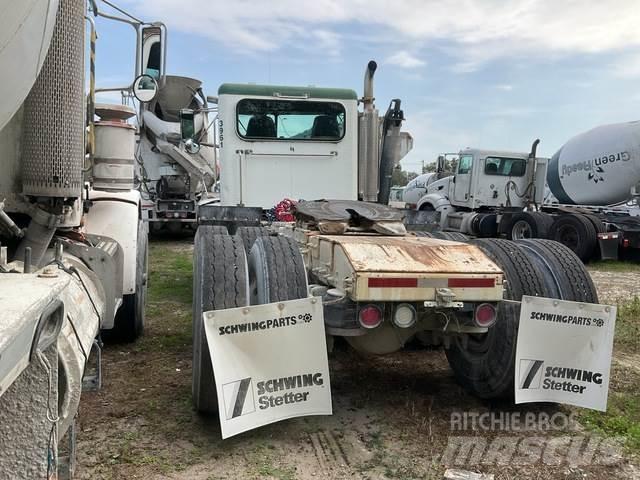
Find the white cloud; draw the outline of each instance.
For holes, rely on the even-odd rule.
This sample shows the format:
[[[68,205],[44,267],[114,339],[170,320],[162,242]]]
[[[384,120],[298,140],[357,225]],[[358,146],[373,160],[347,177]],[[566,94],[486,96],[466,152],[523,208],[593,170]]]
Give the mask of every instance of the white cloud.
[[[622,78],[640,78],[640,55],[636,54],[631,55],[625,55],[616,60],[611,66],[612,73],[617,77]]]
[[[418,58],[405,50],[401,50],[387,58],[386,63],[404,68],[411,69],[423,66],[427,63],[426,62]]]
[[[317,0],[303,3],[298,0],[272,0],[268,2],[244,0],[128,0],[135,11],[148,19],[165,21],[169,27],[209,37],[237,51],[249,53],[271,51],[291,45],[301,48],[314,48],[314,40],[322,46],[329,45],[330,55],[336,55],[350,46],[345,42],[340,43],[336,29],[351,25],[365,27],[361,40],[375,42],[382,36],[393,38],[387,45],[393,48],[412,42],[422,44],[433,40],[451,45],[451,53],[457,60],[454,70],[460,72],[472,71],[491,59],[516,56],[552,56],[570,53],[596,53],[640,46],[640,11],[636,0],[619,0],[615,2],[586,2],[579,0],[513,0],[506,2],[499,0],[397,0],[391,4],[385,0]],[[412,56],[405,52],[406,61]]]
[[[497,84],[499,85],[495,85],[495,88],[502,91],[508,92],[513,90],[513,86],[509,84]]]

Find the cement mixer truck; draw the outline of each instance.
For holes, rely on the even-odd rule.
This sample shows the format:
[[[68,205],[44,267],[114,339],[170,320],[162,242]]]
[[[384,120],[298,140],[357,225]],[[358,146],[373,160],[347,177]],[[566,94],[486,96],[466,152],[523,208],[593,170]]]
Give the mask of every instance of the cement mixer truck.
[[[638,206],[640,178],[640,121],[596,127],[571,139],[549,160],[536,157],[537,140],[529,153],[468,149],[460,151],[456,173],[425,185],[419,200],[415,203],[416,191],[406,201],[415,205],[414,224],[422,227],[430,221],[429,228],[438,231],[432,234],[446,237],[462,234],[481,237],[504,237],[515,240],[530,238],[549,238],[563,243],[585,261],[598,256],[602,258],[618,258],[619,251],[633,253],[640,248],[640,210]]]
[[[100,105],[95,103],[95,59],[100,46],[95,29],[97,16],[134,26],[139,54],[135,73],[142,73],[148,29],[157,30],[160,25],[144,23],[118,9],[110,10],[111,3],[80,0],[36,0],[29,2],[0,1],[0,42],[0,262],[0,470],[2,478],[68,478],[74,475],[75,423],[82,390],[100,388],[101,333],[130,342],[143,333],[146,284],[147,233],[138,192],[134,188],[135,127],[127,121],[136,111],[123,105]],[[153,100],[165,73],[161,69],[156,76],[141,75],[123,89],[143,103]],[[90,76],[85,80],[85,46],[90,42],[91,55],[88,60]],[[64,441],[66,456],[59,455],[59,447]],[[87,25],[91,33],[89,41],[85,32]]]
[[[140,138],[136,158],[136,183],[143,200],[143,213],[149,224],[151,231],[167,230],[176,233],[184,229],[195,229],[198,205],[216,200],[213,188],[216,179],[215,166],[215,145],[209,115],[216,110],[209,105],[199,80],[186,77],[166,75],[156,98],[152,101],[142,105],[139,120]]]

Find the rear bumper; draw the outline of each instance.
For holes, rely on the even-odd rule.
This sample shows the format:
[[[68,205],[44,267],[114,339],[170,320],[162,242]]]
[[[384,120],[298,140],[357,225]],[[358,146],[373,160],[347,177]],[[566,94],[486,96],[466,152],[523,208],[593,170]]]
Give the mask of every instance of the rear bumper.
[[[438,289],[449,289],[455,296],[455,301],[464,302],[500,302],[503,298],[503,274],[470,274],[466,275],[456,274],[431,274],[427,276],[417,276],[413,274],[381,274],[361,274],[357,275],[351,298],[356,301],[379,301],[384,302],[407,301],[411,302],[428,301],[435,301]]]

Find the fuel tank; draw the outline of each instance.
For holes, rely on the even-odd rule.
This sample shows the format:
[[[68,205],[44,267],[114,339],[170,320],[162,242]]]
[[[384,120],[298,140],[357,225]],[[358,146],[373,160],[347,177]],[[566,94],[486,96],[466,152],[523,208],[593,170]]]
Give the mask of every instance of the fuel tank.
[[[626,202],[631,196],[631,189],[640,182],[640,121],[599,126],[572,138],[550,159],[547,175],[547,182],[550,189],[559,202],[563,204],[608,205]]]

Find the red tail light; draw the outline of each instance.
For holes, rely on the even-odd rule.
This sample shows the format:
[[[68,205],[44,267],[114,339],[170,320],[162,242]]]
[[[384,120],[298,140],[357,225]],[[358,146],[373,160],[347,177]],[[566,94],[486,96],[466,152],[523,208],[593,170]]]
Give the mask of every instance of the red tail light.
[[[418,278],[405,278],[401,277],[397,278],[390,278],[368,278],[368,288],[418,288]]]
[[[463,278],[448,278],[448,288],[491,288],[495,286],[495,278],[467,278],[461,277]]]
[[[370,329],[379,326],[381,323],[383,318],[382,311],[378,306],[374,305],[367,305],[360,309],[359,314],[359,321],[362,327]]]
[[[474,322],[476,326],[485,328],[490,326],[496,321],[497,315],[496,309],[494,305],[487,303],[481,303],[476,309],[474,315]]]

